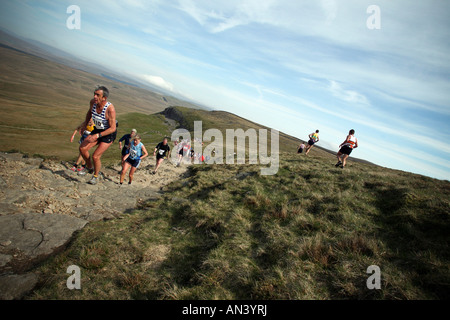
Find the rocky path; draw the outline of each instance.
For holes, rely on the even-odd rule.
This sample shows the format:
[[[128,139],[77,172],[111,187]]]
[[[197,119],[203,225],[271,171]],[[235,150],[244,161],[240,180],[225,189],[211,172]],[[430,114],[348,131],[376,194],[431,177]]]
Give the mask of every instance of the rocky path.
[[[118,218],[133,210],[139,202],[160,196],[163,187],[186,173],[186,166],[178,168],[166,161],[155,176],[151,174],[155,164],[153,158],[144,159],[134,178],[133,185],[127,185],[127,177],[123,186],[119,186],[119,166],[102,169],[103,176],[98,185],[93,186],[86,183],[92,176],[81,177],[71,171],[68,163],[31,158],[24,158],[19,154],[0,153],[0,299],[18,299],[33,288],[38,280],[36,275],[28,272],[33,266],[63,249],[75,232],[81,230],[88,222]]]

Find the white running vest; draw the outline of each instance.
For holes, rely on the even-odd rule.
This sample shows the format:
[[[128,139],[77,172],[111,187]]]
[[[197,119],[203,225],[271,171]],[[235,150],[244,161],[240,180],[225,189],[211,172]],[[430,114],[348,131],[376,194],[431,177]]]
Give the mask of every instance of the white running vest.
[[[105,130],[109,128],[109,122],[106,118],[105,116],[107,108],[112,104],[108,101],[99,115],[96,111],[96,108],[97,104],[94,104],[92,110],[92,119],[95,125],[95,128],[101,130]]]
[[[353,149],[356,144],[357,139],[352,135],[351,136],[348,142],[343,145],[346,146],[347,146]]]

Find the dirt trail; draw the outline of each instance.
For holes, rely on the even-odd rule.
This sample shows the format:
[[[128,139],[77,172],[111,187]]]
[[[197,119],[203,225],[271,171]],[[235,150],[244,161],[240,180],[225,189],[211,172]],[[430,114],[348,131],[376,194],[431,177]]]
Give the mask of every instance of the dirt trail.
[[[6,215],[26,212],[70,215],[91,221],[113,218],[136,207],[137,202],[158,196],[162,187],[177,179],[186,172],[186,166],[176,167],[167,159],[155,176],[151,174],[154,168],[154,158],[150,157],[143,160],[140,167],[135,174],[133,183],[129,186],[127,175],[123,186],[119,185],[119,178],[120,166],[102,169],[103,176],[98,184],[94,186],[87,183],[92,175],[80,176],[70,170],[71,165],[67,162],[45,161],[40,159],[24,158],[19,154],[8,154],[0,153],[0,215]]]
[[[102,169],[103,176],[96,186],[87,184],[92,175],[80,176],[70,170],[71,163],[31,158],[25,158],[19,154],[0,153],[0,299],[17,299],[34,287],[38,278],[31,273],[27,273],[34,265],[60,250],[69,242],[75,232],[82,229],[88,222],[118,218],[134,209],[139,202],[159,197],[163,187],[187,173],[187,166],[176,167],[168,160],[164,162],[155,176],[151,174],[156,164],[153,156],[143,160],[140,167],[135,174],[133,183],[128,186],[128,175],[123,185],[119,185],[120,166]]]

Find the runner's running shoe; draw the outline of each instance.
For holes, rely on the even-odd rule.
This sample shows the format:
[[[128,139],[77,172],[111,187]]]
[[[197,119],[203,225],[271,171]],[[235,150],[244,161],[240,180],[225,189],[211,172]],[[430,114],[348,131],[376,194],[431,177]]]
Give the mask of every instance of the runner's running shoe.
[[[89,173],[90,174],[91,174],[95,171],[92,169],[88,169],[90,168],[83,167],[78,173],[78,175],[83,176],[84,176]]]
[[[93,176],[92,178],[88,183],[92,185],[96,185],[98,182],[98,177]]]

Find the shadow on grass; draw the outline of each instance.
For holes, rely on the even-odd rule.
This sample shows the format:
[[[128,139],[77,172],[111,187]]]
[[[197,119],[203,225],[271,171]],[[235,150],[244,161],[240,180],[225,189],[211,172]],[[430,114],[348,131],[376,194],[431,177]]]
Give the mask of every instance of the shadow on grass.
[[[412,276],[412,284],[427,293],[430,297],[441,299],[450,299],[450,278],[448,267],[449,255],[448,236],[450,232],[450,221],[448,213],[448,208],[428,205],[423,199],[412,196],[408,188],[383,187],[379,184],[366,184],[365,187],[372,190],[377,197],[376,205],[380,213],[374,217],[374,222],[378,225],[380,230],[376,236],[383,241],[393,254],[388,259],[400,269],[409,272]]]

